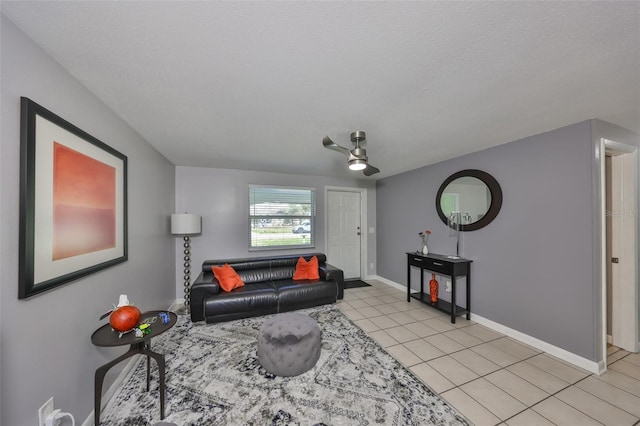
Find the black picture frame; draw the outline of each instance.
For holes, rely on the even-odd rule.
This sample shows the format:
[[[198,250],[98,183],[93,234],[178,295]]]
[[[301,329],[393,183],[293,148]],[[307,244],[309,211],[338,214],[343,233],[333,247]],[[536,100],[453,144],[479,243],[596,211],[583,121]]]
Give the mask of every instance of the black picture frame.
[[[44,292],[128,260],[127,217],[127,157],[121,153],[40,105],[25,97],[21,97],[20,152],[19,299],[25,299]]]

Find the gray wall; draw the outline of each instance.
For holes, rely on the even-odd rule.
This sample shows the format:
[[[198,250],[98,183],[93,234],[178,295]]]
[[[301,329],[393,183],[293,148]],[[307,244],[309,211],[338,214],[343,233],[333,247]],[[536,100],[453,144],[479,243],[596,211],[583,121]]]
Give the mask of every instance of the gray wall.
[[[37,425],[37,410],[49,397],[54,396],[56,406],[73,414],[80,425],[93,409],[93,381],[96,368],[126,351],[125,347],[109,349],[94,347],[90,341],[91,332],[107,321],[97,319],[116,302],[119,294],[124,293],[142,310],[167,308],[175,297],[174,239],[170,236],[168,216],[174,211],[174,166],[163,157],[7,19],[2,15],[1,28],[1,121],[0,168],[1,172],[0,199],[0,266],[1,270],[0,309],[1,356],[0,360],[2,416],[0,422],[3,426]],[[28,97],[128,156],[129,261],[26,300],[18,300],[19,146],[20,96]],[[107,378],[105,389],[110,385],[118,371],[118,367]]]
[[[406,252],[418,248],[418,231],[429,229],[433,232],[429,246],[432,253],[455,254],[455,239],[448,237],[448,228],[440,221],[435,208],[435,197],[440,184],[450,175],[460,170],[472,168],[489,172],[500,183],[503,193],[503,206],[496,220],[483,229],[462,234],[461,255],[472,260],[471,312],[591,360],[597,360],[598,344],[594,328],[598,315],[594,308],[597,298],[592,267],[592,256],[594,241],[592,199],[592,122],[587,121],[377,181],[378,249],[378,275],[402,284],[406,283]]]
[[[353,179],[274,173],[241,171],[237,170],[189,167],[177,166],[176,171],[176,212],[196,213],[202,215],[202,235],[191,238],[192,256],[192,281],[200,271],[203,260],[222,258],[267,256],[277,254],[302,253],[312,251],[325,252],[325,186],[368,188],[366,210],[368,227],[376,227],[376,197],[375,182],[371,180]],[[290,250],[248,251],[248,184],[315,188],[317,200],[316,234],[316,248],[307,250]],[[176,269],[176,293],[180,298],[183,293],[182,261],[180,257]],[[367,248],[369,259],[376,259],[376,242],[375,235],[369,235]],[[182,253],[182,240],[176,238],[176,252]],[[376,270],[368,270],[367,274],[374,274]]]

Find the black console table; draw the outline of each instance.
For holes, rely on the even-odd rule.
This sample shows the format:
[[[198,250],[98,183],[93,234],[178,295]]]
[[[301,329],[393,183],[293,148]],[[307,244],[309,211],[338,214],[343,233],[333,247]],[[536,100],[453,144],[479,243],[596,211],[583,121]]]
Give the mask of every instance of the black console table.
[[[470,320],[470,268],[471,260],[450,256],[435,254],[424,255],[420,253],[412,252],[407,252],[407,300],[409,303],[412,297],[439,310],[450,314],[451,318],[451,323],[455,323],[456,316],[461,315],[466,313],[466,318]],[[427,270],[442,276],[447,276],[451,278],[451,302],[440,299],[435,304],[431,304],[429,297],[429,293],[424,294],[424,271]],[[466,276],[466,309],[456,305],[456,277]],[[419,293],[411,293],[411,266],[420,268],[420,289]]]

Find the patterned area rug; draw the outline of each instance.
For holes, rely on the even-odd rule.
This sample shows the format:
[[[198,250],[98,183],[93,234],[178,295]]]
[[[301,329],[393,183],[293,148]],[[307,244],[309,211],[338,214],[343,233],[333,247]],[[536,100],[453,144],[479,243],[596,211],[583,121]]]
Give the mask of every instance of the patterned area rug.
[[[164,421],[184,425],[469,425],[468,421],[436,393],[420,381],[353,323],[334,304],[298,311],[315,319],[322,329],[322,347],[320,359],[314,368],[296,377],[279,377],[269,374],[259,365],[256,355],[258,330],[266,316],[215,324],[192,323],[186,316],[180,316],[177,324],[169,331],[152,340],[153,351],[164,353],[167,365],[166,382],[166,415]],[[158,369],[152,361],[151,392],[145,392],[146,362],[140,356],[137,364],[117,391],[101,415],[101,425],[152,425],[160,420]]]

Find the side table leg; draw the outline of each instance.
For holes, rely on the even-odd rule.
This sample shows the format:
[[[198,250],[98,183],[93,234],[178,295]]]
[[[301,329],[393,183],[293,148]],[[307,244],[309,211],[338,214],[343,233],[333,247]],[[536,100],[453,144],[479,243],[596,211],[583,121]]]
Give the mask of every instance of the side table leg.
[[[150,388],[150,358],[151,357],[147,356],[146,363],[146,369],[147,367],[146,376],[146,391],[149,392]]]
[[[107,371],[109,368],[104,369],[103,367],[97,369],[95,373],[94,384],[94,425],[98,426],[99,422],[101,407],[101,394],[103,382]]]
[[[131,348],[126,353],[96,369],[94,380],[94,424],[98,426],[99,422],[101,407],[101,395],[104,378],[109,369],[121,361],[139,353],[137,345],[131,345]]]
[[[165,390],[166,392],[165,383],[165,360],[164,355],[153,352],[148,349],[143,349],[144,353],[147,357],[147,361],[148,363],[150,358],[154,358],[157,363],[159,372],[160,396],[160,400],[161,420],[165,419],[164,418],[165,408]]]

